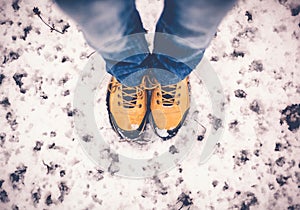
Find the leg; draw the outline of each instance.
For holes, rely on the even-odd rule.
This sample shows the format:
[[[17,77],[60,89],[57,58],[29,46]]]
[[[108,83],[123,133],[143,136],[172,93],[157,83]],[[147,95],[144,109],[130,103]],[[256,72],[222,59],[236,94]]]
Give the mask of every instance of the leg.
[[[187,76],[198,64],[202,58],[205,50],[214,34],[219,23],[227,11],[232,5],[235,0],[165,0],[165,6],[157,25],[154,40],[154,47],[153,54],[155,57],[155,65],[153,69],[154,76],[161,85],[154,90],[152,95],[150,109],[151,109],[150,122],[155,129],[157,135],[165,140],[171,138],[176,135],[178,131],[184,123],[190,107],[190,90]]]
[[[216,31],[218,25],[227,12],[234,4],[235,0],[165,0],[165,6],[161,16],[156,27],[156,33],[154,43],[154,53],[164,68],[173,73],[173,78],[172,83],[177,82],[185,78],[198,64],[202,58],[205,50]],[[163,83],[166,81],[159,81]]]
[[[120,81],[130,86],[135,86],[138,80],[139,79],[131,80],[128,76],[134,73],[138,76],[140,75],[136,72],[140,72],[145,68],[141,64],[149,54],[148,46],[144,36],[145,30],[142,25],[140,17],[136,9],[134,0],[97,0],[78,0],[74,1],[68,0],[55,0],[61,8],[76,21],[77,21],[82,28],[83,32],[88,43],[98,52],[102,55],[106,63],[107,71],[114,76]]]

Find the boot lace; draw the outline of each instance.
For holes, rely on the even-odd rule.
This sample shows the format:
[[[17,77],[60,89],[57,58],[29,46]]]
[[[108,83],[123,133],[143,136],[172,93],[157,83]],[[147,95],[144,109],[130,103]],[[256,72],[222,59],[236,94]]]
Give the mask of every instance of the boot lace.
[[[162,100],[162,104],[165,106],[172,106],[174,104],[176,92],[177,86],[177,84],[173,84],[171,85],[161,86]]]
[[[115,92],[117,89],[121,89],[122,87],[122,96],[120,95],[117,96],[120,98],[122,97],[122,104],[124,108],[133,108],[136,106],[138,98],[141,98],[143,94],[143,89],[139,86],[131,87],[123,85],[120,83],[112,83],[109,89],[107,89],[111,92]],[[138,106],[141,107],[141,105]],[[121,105],[120,103],[119,105]]]
[[[165,106],[171,106],[173,105],[175,101],[175,97],[177,88],[177,84],[173,84],[171,85],[161,86],[160,89],[161,89],[162,97],[162,104]],[[156,79],[147,75],[144,77],[145,85],[146,83],[145,88],[147,90],[152,90],[159,87],[160,86]],[[180,86],[179,87],[180,89]]]

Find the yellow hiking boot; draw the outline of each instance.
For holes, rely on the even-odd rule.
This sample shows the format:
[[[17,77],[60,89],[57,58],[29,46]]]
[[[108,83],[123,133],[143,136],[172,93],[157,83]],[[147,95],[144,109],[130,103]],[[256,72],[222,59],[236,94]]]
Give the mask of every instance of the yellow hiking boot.
[[[151,108],[151,113],[149,119],[156,134],[164,140],[169,139],[176,135],[179,129],[184,122],[190,106],[190,88],[188,78],[185,79],[176,84],[168,85],[164,86],[158,85],[152,92],[150,110]]]
[[[113,129],[123,138],[131,139],[135,139],[139,137],[142,133],[145,127],[146,122],[147,104],[147,95],[146,91],[142,88],[143,84],[133,87],[128,87],[119,83],[115,77],[112,78],[108,86],[107,96],[106,100],[108,108],[109,118],[111,124]]]

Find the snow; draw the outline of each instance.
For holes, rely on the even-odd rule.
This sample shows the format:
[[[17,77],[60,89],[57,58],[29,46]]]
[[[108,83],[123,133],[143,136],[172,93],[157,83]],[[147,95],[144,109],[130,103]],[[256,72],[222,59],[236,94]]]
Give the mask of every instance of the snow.
[[[75,118],[82,115],[81,111],[74,108],[75,88],[80,78],[85,82],[90,81],[91,75],[82,71],[94,56],[89,56],[94,50],[88,46],[78,26],[50,1],[0,1],[1,38],[0,43],[1,58],[0,79],[0,209],[175,209],[188,209],[291,209],[299,209],[299,127],[300,81],[299,62],[300,54],[299,35],[299,4],[298,0],[276,1],[239,1],[222,22],[215,37],[206,51],[205,58],[219,77],[225,97],[225,102],[221,104],[226,117],[222,120],[213,114],[213,106],[205,82],[191,74],[192,95],[196,104],[189,118],[197,122],[198,128],[188,130],[186,125],[176,138],[164,142],[152,132],[145,132],[145,144],[121,141],[110,127],[104,97],[109,77],[99,78],[99,88],[96,92],[93,104],[93,112],[97,127],[111,149],[100,154],[112,161],[108,170],[99,167],[82,146],[83,139],[87,145],[98,140],[92,135],[78,136],[75,127]],[[144,178],[139,177],[131,178],[118,175],[118,158],[122,156],[139,159],[152,158],[171,152],[173,157],[177,157],[185,146],[193,147],[181,158],[174,158],[174,167],[155,176]],[[141,14],[146,29],[153,32],[164,1],[137,0],[137,7]],[[210,133],[218,132],[214,130],[223,129],[223,133],[214,153],[204,164],[198,160]],[[46,22],[60,30],[68,24],[71,25],[64,34],[52,31],[33,12],[34,7],[38,7]],[[155,172],[163,166],[157,163],[148,167]],[[180,138],[187,140],[189,135],[203,137],[180,142]],[[104,61],[99,59],[100,68],[104,71]],[[111,151],[118,152],[119,156],[113,155]],[[147,130],[152,131],[148,125]]]
[[[160,135],[162,137],[167,137],[169,135],[167,131],[167,129],[163,129],[155,128],[155,129],[159,136]]]

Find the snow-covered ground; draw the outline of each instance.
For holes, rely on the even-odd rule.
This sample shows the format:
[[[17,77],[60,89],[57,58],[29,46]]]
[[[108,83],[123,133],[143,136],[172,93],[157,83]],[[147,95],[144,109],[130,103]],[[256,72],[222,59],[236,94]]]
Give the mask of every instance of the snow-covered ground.
[[[0,86],[0,209],[176,209],[300,209],[299,197],[300,175],[300,60],[300,3],[296,0],[267,0],[239,1],[222,22],[215,37],[206,52],[205,57],[218,76],[223,88],[225,99],[224,107],[225,118],[221,121],[213,117],[210,109],[211,103],[202,82],[191,74],[192,88],[198,111],[198,122],[207,129],[205,133],[201,131],[195,136],[194,148],[170,170],[151,177],[135,179],[122,177],[95,164],[80,144],[81,138],[76,134],[74,117],[79,114],[73,105],[76,85],[83,70],[91,59],[90,55],[94,50],[87,45],[79,28],[52,1],[2,0],[0,4],[0,27],[1,31],[0,48],[1,55]],[[164,142],[150,135],[148,144],[142,145],[119,141],[116,135],[109,128],[104,101],[105,90],[100,88],[95,97],[95,102],[100,108],[94,111],[98,126],[112,148],[124,155],[143,157],[155,156],[165,150],[175,155],[181,148],[174,147],[172,141]],[[163,1],[138,0],[137,5],[146,29],[152,32],[163,6]],[[212,157],[204,164],[199,164],[199,155],[197,151],[207,139],[210,127],[224,130],[223,134]],[[45,22],[60,31],[67,29],[63,34],[50,30],[34,12],[33,8],[38,8]],[[104,83],[99,87],[106,87]]]

